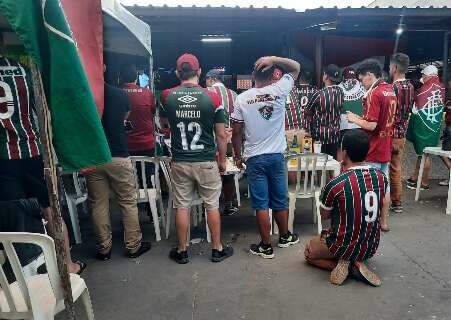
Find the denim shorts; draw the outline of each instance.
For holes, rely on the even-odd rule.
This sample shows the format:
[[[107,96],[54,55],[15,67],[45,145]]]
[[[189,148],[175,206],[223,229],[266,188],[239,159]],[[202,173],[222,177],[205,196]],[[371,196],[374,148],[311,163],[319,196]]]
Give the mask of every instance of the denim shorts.
[[[381,163],[371,162],[367,162],[367,165],[371,168],[376,169],[382,172],[386,177],[389,182],[389,165],[389,163]],[[386,193],[389,193],[390,191],[390,183],[389,183],[387,189]]]
[[[250,157],[246,163],[246,169],[251,199],[252,206],[255,210],[266,209],[270,208],[275,211],[287,209],[287,192],[286,169],[285,160],[283,154],[279,153],[274,153],[272,154],[266,154]]]

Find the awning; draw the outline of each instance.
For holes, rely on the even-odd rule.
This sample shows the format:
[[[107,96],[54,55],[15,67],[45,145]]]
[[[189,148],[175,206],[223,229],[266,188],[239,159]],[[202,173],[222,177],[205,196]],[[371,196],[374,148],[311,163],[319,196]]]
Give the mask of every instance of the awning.
[[[137,18],[123,7],[118,0],[102,0],[102,10],[104,13],[104,50],[118,53],[129,54],[140,56],[148,56],[152,57],[151,38],[151,31],[150,26]],[[134,35],[135,39],[129,36],[128,32]]]

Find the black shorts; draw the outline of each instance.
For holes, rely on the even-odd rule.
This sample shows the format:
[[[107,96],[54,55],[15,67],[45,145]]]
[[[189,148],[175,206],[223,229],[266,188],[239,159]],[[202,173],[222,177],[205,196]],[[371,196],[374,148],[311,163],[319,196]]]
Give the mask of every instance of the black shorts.
[[[0,159],[0,201],[7,201],[31,198],[36,198],[42,208],[46,208],[50,207],[48,192],[44,177],[44,164],[41,156],[32,158],[15,160],[10,160]]]

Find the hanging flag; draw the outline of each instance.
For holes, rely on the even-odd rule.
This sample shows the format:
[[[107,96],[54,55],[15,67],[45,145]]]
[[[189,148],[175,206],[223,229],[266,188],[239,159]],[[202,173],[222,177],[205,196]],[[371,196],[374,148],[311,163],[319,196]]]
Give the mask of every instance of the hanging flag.
[[[421,86],[421,87],[417,92],[415,98],[415,102],[410,119],[407,134],[407,139],[413,143],[415,151],[418,155],[422,155],[424,147],[435,147],[439,144],[440,131],[444,106],[445,90],[438,77],[434,77]]]
[[[111,158],[107,142],[90,88],[81,64],[73,36],[63,11],[59,0],[0,0],[0,10],[24,45],[26,50],[39,68],[42,74],[47,101],[51,110],[53,134],[53,142],[59,163],[65,171],[74,171],[108,162]]]
[[[104,101],[103,44],[103,18],[102,13],[101,0],[61,0],[62,7],[67,19],[74,38],[84,71],[86,75],[97,106],[99,114],[103,115]]]

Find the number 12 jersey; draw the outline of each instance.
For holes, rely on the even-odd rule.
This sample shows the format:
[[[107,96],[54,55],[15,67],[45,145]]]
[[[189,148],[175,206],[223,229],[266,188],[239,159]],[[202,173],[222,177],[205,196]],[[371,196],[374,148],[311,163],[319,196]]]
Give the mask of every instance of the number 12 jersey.
[[[380,238],[380,219],[383,202],[388,184],[387,178],[381,171],[365,166],[351,168],[332,180],[324,187],[321,197],[321,206],[325,209],[329,211],[331,218],[331,228],[328,232],[326,239],[326,243],[330,251],[335,257],[353,261],[363,261],[372,257],[375,253],[378,247]]]
[[[214,127],[216,123],[224,123],[224,109],[221,103],[221,99],[219,95],[197,85],[191,84],[183,84],[177,87],[163,91],[160,98],[161,104],[160,116],[168,119],[171,130],[171,145],[172,157],[174,161],[183,162],[193,162],[214,161],[216,154],[216,147],[214,131]]]

